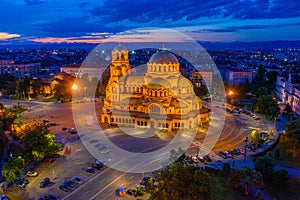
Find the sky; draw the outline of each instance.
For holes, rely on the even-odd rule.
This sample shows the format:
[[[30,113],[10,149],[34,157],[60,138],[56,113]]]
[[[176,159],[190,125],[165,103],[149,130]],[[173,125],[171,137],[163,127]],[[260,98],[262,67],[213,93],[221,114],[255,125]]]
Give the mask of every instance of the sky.
[[[296,0],[240,0],[238,1],[230,0],[112,0],[20,0],[0,0],[0,44],[55,43],[65,42],[70,43],[78,42],[99,43],[107,38],[120,34],[130,34],[131,38],[139,37],[140,33],[133,33],[130,29],[149,27],[155,27],[173,29],[186,34],[196,40],[214,42],[253,41],[294,40],[300,40],[300,2]]]

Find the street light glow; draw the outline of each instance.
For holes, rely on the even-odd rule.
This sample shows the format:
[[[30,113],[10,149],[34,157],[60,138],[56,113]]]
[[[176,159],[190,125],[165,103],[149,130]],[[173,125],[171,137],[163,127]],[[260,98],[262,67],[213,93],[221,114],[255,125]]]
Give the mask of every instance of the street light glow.
[[[229,91],[229,95],[233,95],[234,94],[233,91]]]
[[[73,84],[72,86],[72,90],[77,90],[78,89],[78,85],[77,84]]]

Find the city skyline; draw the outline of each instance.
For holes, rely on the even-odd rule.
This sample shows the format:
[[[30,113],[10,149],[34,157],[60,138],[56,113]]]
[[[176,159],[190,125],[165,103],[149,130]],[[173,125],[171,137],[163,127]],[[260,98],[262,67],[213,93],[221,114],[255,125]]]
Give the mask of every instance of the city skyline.
[[[131,41],[145,34],[144,32],[127,31],[135,28],[152,27],[166,28],[178,30],[198,41],[221,42],[244,41],[299,40],[300,26],[300,5],[294,1],[273,0],[275,1],[224,1],[204,2],[190,1],[186,2],[178,1],[165,2],[157,1],[134,1],[129,5],[125,0],[111,1],[53,1],[33,0],[15,1],[1,0],[0,4],[2,8],[2,15],[0,19],[0,44],[23,44],[46,43],[100,43],[107,38],[121,34],[131,37]]]

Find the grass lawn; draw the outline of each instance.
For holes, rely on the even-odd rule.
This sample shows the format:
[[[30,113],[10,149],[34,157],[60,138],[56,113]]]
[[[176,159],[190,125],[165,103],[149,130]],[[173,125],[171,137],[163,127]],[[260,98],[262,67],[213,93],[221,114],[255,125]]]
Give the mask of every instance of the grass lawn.
[[[58,100],[54,97],[50,97],[48,98],[41,101],[42,102],[55,102]]]
[[[273,148],[271,152],[272,152],[273,158],[272,160],[274,165],[280,165],[295,168],[300,168],[300,155],[293,157],[289,154],[284,151],[282,146],[281,144],[281,140],[282,142],[283,138],[281,138],[280,141],[275,148]],[[277,159],[274,158],[275,153],[276,149],[279,149],[280,151],[280,157]]]

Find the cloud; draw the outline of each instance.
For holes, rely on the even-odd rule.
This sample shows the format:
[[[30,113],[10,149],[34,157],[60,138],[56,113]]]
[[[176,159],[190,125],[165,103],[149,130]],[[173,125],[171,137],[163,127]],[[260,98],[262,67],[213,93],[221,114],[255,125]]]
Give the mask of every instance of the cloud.
[[[24,0],[25,3],[30,6],[33,5],[39,5],[47,3],[46,1],[40,0]]]
[[[37,28],[41,31],[45,33],[49,36],[62,37],[66,37],[71,35],[76,36],[80,36],[88,33],[107,32],[112,33],[116,33],[125,30],[129,29],[123,25],[108,26],[104,24],[100,24],[100,23],[87,20],[80,18],[66,18],[60,20],[41,24],[37,25]]]
[[[98,18],[102,22],[112,23],[119,22],[135,22],[143,24],[145,23],[155,25],[166,24],[166,23],[183,19],[187,22],[199,19],[213,18],[244,19],[262,19],[287,18],[300,16],[300,4],[293,0],[271,0],[236,1],[228,0],[202,1],[194,0],[185,1],[179,0],[166,1],[156,0],[149,1],[147,0],[132,0],[129,6],[126,0],[105,0],[101,6],[94,7],[90,12],[91,15]],[[201,24],[201,20],[199,20],[199,24]]]
[[[12,34],[4,32],[0,32],[0,40],[8,40],[9,39],[21,37],[21,35],[19,34]]]
[[[54,37],[36,38],[30,39],[31,41],[41,43],[86,43],[97,44],[102,42],[107,37],[99,36],[81,36],[79,37]]]

